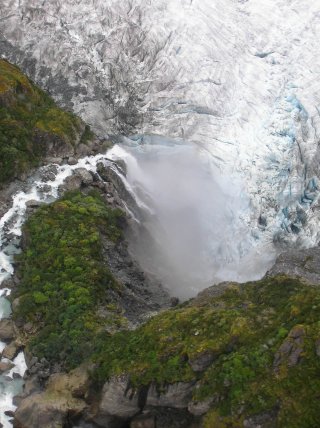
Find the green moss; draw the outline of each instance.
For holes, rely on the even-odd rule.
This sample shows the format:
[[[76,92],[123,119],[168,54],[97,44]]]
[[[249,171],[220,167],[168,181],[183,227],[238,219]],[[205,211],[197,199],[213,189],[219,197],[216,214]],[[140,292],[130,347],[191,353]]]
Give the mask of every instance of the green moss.
[[[76,136],[82,133],[83,125],[80,119],[72,114],[59,109],[51,98],[38,88],[16,67],[0,59],[0,184],[8,181],[17,175],[39,164],[40,160],[47,154],[47,145],[52,141],[59,141],[62,145],[66,143],[74,144]],[[94,136],[87,127],[83,134],[83,143],[89,140]]]
[[[53,362],[64,362],[69,369],[79,364],[92,353],[95,335],[106,326],[109,328],[122,322],[121,314],[114,303],[107,316],[102,316],[97,313],[97,308],[113,303],[108,291],[117,290],[119,286],[102,260],[101,231],[115,242],[121,238],[121,230],[118,224],[122,216],[122,211],[109,209],[99,195],[95,193],[85,196],[79,192],[68,194],[57,202],[40,208],[27,222],[24,227],[24,232],[27,238],[27,248],[18,259],[19,267],[22,277],[19,293],[21,300],[16,316],[34,324],[37,330],[34,336],[28,339],[32,352]]]
[[[94,358],[99,365],[94,377],[101,383],[114,374],[129,373],[132,381],[137,387],[155,381],[160,385],[177,381],[198,380],[199,385],[194,394],[194,400],[201,401],[217,395],[219,400],[208,417],[208,428],[212,418],[218,418],[221,427],[239,427],[245,417],[279,408],[278,421],[280,427],[317,427],[317,419],[320,412],[320,359],[315,352],[315,344],[320,332],[320,289],[303,284],[296,279],[281,276],[238,286],[232,285],[221,297],[209,299],[205,304],[199,305],[197,301],[160,314],[135,331],[116,334],[112,339],[100,341],[100,347]],[[301,360],[291,368],[285,358],[275,370],[274,363],[276,353],[292,328],[302,324],[306,332]],[[205,352],[211,352],[215,361],[201,373],[193,372],[189,363]]]

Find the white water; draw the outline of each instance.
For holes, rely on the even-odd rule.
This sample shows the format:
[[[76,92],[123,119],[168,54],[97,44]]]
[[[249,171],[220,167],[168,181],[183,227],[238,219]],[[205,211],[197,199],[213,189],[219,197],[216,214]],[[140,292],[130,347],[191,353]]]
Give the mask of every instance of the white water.
[[[234,177],[225,177],[204,150],[186,142],[179,142],[162,137],[145,137],[137,143],[129,141],[128,145],[116,146],[108,153],[109,157],[125,160],[127,167],[126,185],[129,191],[133,194],[141,209],[140,225],[133,230],[129,237],[131,253],[138,261],[144,270],[156,274],[170,293],[183,299],[191,297],[206,287],[225,280],[247,281],[260,278],[272,264],[276,251],[272,242],[272,236],[265,234],[259,241],[250,226],[251,204],[242,182]]]

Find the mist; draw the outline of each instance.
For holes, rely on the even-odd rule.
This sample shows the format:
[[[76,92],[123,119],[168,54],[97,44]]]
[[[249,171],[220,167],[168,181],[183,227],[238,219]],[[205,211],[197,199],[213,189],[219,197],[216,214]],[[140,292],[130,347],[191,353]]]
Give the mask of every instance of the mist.
[[[257,252],[249,223],[251,213],[250,202],[240,181],[224,175],[207,153],[196,145],[156,136],[139,137],[125,145],[116,145],[111,151],[111,156],[115,159],[119,158],[125,161],[127,170],[125,183],[137,202],[140,212],[139,219],[132,222],[128,235],[130,253],[139,263],[144,271],[157,277],[172,295],[185,299],[193,296],[202,289],[219,282],[229,280],[242,281],[259,278],[265,273],[270,261],[266,256],[262,262]]]

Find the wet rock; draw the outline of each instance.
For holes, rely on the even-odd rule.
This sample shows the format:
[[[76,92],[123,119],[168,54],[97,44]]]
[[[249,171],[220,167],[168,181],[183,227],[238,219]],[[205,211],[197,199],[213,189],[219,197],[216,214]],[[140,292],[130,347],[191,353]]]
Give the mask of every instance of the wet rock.
[[[138,392],[131,389],[129,384],[129,380],[128,376],[112,377],[104,386],[102,391],[101,400],[99,406],[99,414],[106,415],[115,416],[122,419],[128,419],[139,413],[140,409]]]
[[[0,364],[0,374],[2,374],[10,370],[14,367],[14,364],[10,362],[5,362],[1,361]]]
[[[35,200],[30,200],[26,202],[26,207],[29,208],[34,209],[38,208],[43,205],[45,205],[44,202],[39,201]]]
[[[74,170],[74,174],[79,177],[80,177],[82,185],[89,185],[93,183],[93,177],[91,173],[87,169],[83,168],[78,168]]]
[[[120,159],[117,159],[115,162],[116,165],[119,171],[125,176],[127,175],[127,166],[124,160]]]
[[[11,418],[14,417],[14,413],[16,412],[9,410],[8,410],[4,412],[5,415]]]
[[[19,373],[13,372],[12,375],[13,379],[21,379],[22,377]]]
[[[107,167],[101,162],[100,161],[97,165],[97,172],[104,181],[108,181],[109,180],[108,167]]]
[[[0,321],[0,340],[7,342],[12,340],[15,336],[15,331],[13,322],[9,319],[3,319],[1,320]]]
[[[59,188],[59,192],[62,193],[66,192],[67,191],[73,191],[78,189],[81,187],[82,181],[80,176],[74,174],[72,175],[67,177],[64,182]]]
[[[192,397],[192,393],[194,386],[194,382],[185,383],[183,382],[178,382],[178,383],[167,385],[163,390],[159,391],[157,385],[153,384],[150,387],[147,395],[146,406],[161,407],[167,407],[176,408],[180,409],[187,408],[190,401]]]
[[[215,356],[213,352],[209,350],[206,350],[195,357],[189,360],[189,363],[191,367],[194,372],[201,372],[205,370],[211,365],[215,358]]]
[[[68,165],[73,165],[77,164],[77,160],[73,157],[69,157],[67,161]]]
[[[10,360],[13,360],[18,354],[21,348],[21,344],[20,346],[17,342],[13,342],[11,343],[5,347],[2,353],[2,358],[6,358]]]

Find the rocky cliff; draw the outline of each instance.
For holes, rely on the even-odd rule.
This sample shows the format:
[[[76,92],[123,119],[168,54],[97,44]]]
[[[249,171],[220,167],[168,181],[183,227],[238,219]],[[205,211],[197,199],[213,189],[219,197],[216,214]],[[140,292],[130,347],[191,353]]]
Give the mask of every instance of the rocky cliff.
[[[109,428],[168,428],[263,427],[314,428],[318,427],[320,379],[320,338],[319,321],[320,297],[318,260],[319,247],[304,252],[291,252],[280,256],[274,267],[264,279],[244,284],[224,283],[209,288],[190,301],[177,305],[154,279],[143,273],[128,253],[125,237],[127,224],[132,220],[125,214],[127,207],[134,213],[135,205],[119,177],[125,174],[125,166],[99,163],[95,172],[76,167],[59,188],[60,199],[45,205],[30,200],[27,207],[27,221],[23,229],[22,252],[15,260],[16,274],[4,284],[12,289],[13,318],[0,321],[0,339],[7,343],[1,358],[13,359],[19,350],[24,349],[28,365],[23,393],[14,399],[19,408],[11,414],[16,428],[104,427]],[[72,115],[60,111],[14,67],[1,61],[4,72],[3,97],[1,132],[21,132],[22,123],[28,133],[26,137],[27,157],[15,151],[16,164],[12,164],[3,180],[10,180],[20,173],[20,162],[26,162],[26,170],[49,156],[60,156],[59,162],[74,162],[73,157],[88,153],[82,146],[81,138],[88,133],[84,125]],[[36,163],[30,160],[37,140],[32,138],[44,131],[50,148],[36,155]],[[61,130],[48,113],[47,107],[57,113]],[[2,360],[0,370],[5,373],[10,370],[10,361]],[[56,176],[57,165],[40,173]],[[42,97],[46,100],[45,109],[38,112]],[[4,138],[0,147],[7,151],[8,141]],[[13,136],[8,146],[15,148],[16,141]],[[96,147],[89,145],[89,154],[100,148]]]

